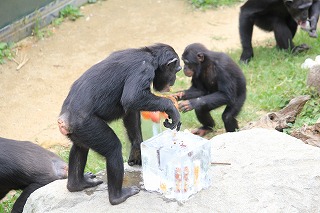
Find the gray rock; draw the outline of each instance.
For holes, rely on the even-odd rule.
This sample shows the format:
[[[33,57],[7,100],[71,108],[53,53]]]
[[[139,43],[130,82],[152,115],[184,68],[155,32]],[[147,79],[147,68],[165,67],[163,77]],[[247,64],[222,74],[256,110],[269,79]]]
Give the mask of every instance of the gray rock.
[[[105,183],[93,189],[71,193],[66,188],[66,180],[59,180],[51,183],[35,191],[29,198],[24,209],[24,213],[42,213],[46,212],[55,213],[66,212],[85,213],[92,212],[96,213],[105,212],[211,212],[298,212],[320,212],[320,152],[319,148],[305,144],[300,140],[275,130],[259,129],[252,129],[238,132],[221,134],[212,138],[212,164],[211,168],[212,178],[212,186],[208,189],[203,190],[194,195],[188,200],[182,203],[166,199],[160,194],[143,190],[120,205],[113,206],[109,204],[108,198],[107,187]],[[126,174],[139,172],[141,168],[133,168],[135,171],[127,170],[132,168],[126,167]],[[130,178],[136,181],[128,184],[139,184],[141,176]]]
[[[307,77],[307,85],[311,87],[314,87],[317,91],[320,96],[320,64],[315,64],[317,65],[312,66],[309,70]]]

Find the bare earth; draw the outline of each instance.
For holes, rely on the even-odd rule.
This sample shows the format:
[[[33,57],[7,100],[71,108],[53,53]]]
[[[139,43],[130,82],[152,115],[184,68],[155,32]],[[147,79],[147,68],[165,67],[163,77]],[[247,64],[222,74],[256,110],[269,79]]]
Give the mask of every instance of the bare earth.
[[[186,0],[108,0],[84,6],[80,9],[85,16],[74,22],[67,21],[53,30],[53,35],[39,41],[31,37],[19,42],[20,47],[16,60],[21,61],[25,57],[30,60],[17,72],[17,63],[12,61],[0,66],[0,137],[33,141],[45,147],[50,147],[55,144],[66,145],[70,143],[59,132],[56,122],[62,104],[72,83],[86,70],[94,64],[107,56],[112,52],[120,49],[140,47],[160,42],[170,44],[180,56],[184,48],[189,44],[195,42],[201,42],[210,49],[217,51],[225,51],[235,48],[240,48],[240,43],[238,29],[238,22],[239,6],[214,10],[209,10],[205,12],[193,10]],[[255,28],[253,38],[255,42],[262,41],[273,36]]]

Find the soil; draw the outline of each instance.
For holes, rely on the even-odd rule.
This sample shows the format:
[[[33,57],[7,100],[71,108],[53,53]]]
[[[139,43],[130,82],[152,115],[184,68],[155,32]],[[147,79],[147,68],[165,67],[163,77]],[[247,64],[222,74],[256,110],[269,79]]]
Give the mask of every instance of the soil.
[[[69,141],[61,135],[57,127],[57,118],[62,104],[73,82],[86,70],[94,64],[108,56],[112,52],[120,49],[140,47],[160,42],[170,44],[180,56],[183,50],[188,44],[196,42],[202,43],[210,49],[217,51],[225,51],[236,48],[240,48],[240,43],[238,29],[238,22],[239,6],[204,11],[194,10],[186,0],[108,0],[82,6],[81,11],[84,16],[74,22],[66,21],[57,27],[48,27],[53,34],[40,40],[30,36],[18,43],[19,48],[15,60],[19,63],[24,59],[29,59],[21,69],[17,70],[17,63],[12,60],[0,66],[0,136],[20,140],[29,140],[46,147],[54,145],[68,145]],[[253,39],[257,43],[273,36],[255,28]]]

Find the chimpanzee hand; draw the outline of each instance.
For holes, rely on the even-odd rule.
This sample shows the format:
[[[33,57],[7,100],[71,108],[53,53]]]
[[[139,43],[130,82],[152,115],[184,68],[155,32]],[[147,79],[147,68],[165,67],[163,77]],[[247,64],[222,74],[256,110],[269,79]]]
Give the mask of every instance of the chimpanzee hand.
[[[179,110],[183,112],[185,112],[190,111],[194,109],[189,100],[185,100],[187,101],[183,101],[179,103]]]
[[[294,54],[297,54],[310,49],[310,47],[306,44],[301,44],[296,46],[292,49],[292,53]]]
[[[185,95],[184,91],[180,91],[182,92],[179,92],[169,95],[173,97],[178,101],[182,99],[181,98]]]
[[[164,123],[163,121],[163,125],[167,128],[174,129],[175,127],[178,132],[180,129],[181,124],[180,119],[180,115],[176,108],[175,107],[173,111],[166,111],[166,112],[168,115],[168,119],[165,119]],[[172,121],[170,124],[169,119],[173,120]]]
[[[312,16],[309,20],[310,24],[310,28],[309,35],[310,37],[317,38],[318,36],[316,30],[317,24],[317,20],[315,16]]]

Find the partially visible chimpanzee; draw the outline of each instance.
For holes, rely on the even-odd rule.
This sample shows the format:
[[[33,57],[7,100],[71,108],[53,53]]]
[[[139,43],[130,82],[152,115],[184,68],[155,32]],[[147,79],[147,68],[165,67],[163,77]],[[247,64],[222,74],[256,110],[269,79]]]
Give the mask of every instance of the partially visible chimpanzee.
[[[179,100],[186,100],[179,103],[179,109],[184,112],[194,109],[198,119],[203,126],[194,131],[192,133],[202,136],[210,132],[215,125],[215,123],[210,114],[210,111],[223,105],[227,105],[222,115],[225,128],[227,132],[233,132],[239,128],[236,118],[244,103],[246,98],[246,80],[242,71],[232,59],[227,55],[223,53],[210,51],[203,45],[198,43],[187,45],[182,55],[182,59],[184,62],[184,74],[189,77],[192,77],[192,86],[187,90],[173,94],[173,96]]]
[[[22,194],[18,198],[13,206],[12,213],[22,212],[26,201],[30,194],[39,188],[53,181],[66,178],[68,169],[67,163],[66,163],[55,154],[33,143],[26,141],[19,141],[2,138],[0,138],[0,200],[11,190],[23,190]]]
[[[303,44],[296,46],[294,45],[292,40],[297,30],[297,26],[300,25],[302,29],[308,30],[311,37],[317,37],[316,31],[320,10],[320,0],[248,0],[241,8],[239,20],[239,25],[240,37],[243,50],[240,59],[241,62],[248,63],[254,55],[252,45],[252,40],[253,26],[255,25],[264,30],[269,31],[273,31],[276,40],[277,46],[280,49],[290,50],[294,53],[298,53],[309,49],[309,45]]]
[[[79,191],[99,184],[103,181],[94,181],[86,179],[83,175],[89,149],[92,149],[106,158],[108,183],[109,200],[112,205],[122,203],[129,197],[139,192],[139,187],[122,188],[124,169],[121,147],[121,143],[114,131],[109,127],[108,123],[118,119],[122,118],[131,142],[131,151],[128,165],[141,164],[140,144],[142,141],[140,111],[157,111],[166,112],[172,121],[165,119],[164,126],[171,129],[180,128],[180,114],[170,99],[154,95],[151,91],[151,83],[156,91],[168,91],[175,81],[177,72],[181,69],[179,57],[171,46],[164,44],[157,44],[137,49],[130,49],[114,52],[104,60],[93,66],[74,82],[68,95],[63,104],[58,122],[61,133],[68,136],[73,143],[69,157],[69,174],[67,187],[69,191]]]

